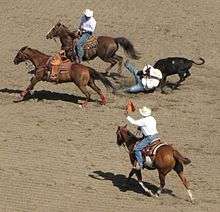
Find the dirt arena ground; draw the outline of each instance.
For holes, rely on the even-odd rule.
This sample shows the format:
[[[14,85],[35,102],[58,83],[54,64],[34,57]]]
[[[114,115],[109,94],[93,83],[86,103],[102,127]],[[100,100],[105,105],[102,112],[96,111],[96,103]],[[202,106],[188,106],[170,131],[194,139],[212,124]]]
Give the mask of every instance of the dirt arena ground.
[[[78,0],[46,0],[0,0],[0,18],[1,22],[0,39],[0,77],[0,211],[12,212],[17,211],[57,212],[80,211],[188,211],[219,211],[220,203],[220,171],[219,167],[220,159],[219,129],[220,119],[219,95],[220,39],[220,1],[216,0],[156,0],[136,0],[90,0],[86,1]],[[123,94],[113,96],[109,94],[109,103],[105,106],[99,106],[96,102],[92,102],[86,110],[81,109],[77,103],[78,99],[84,95],[72,84],[55,85],[47,83],[39,83],[35,88],[35,98],[19,103],[13,103],[18,91],[24,89],[30,81],[24,64],[16,66],[12,63],[17,50],[26,45],[32,47],[49,54],[56,52],[60,47],[60,43],[45,39],[45,35],[52,26],[59,20],[72,29],[77,26],[80,15],[85,8],[93,8],[97,23],[96,35],[106,34],[115,37],[124,36],[130,39],[142,54],[140,61],[131,61],[141,69],[145,63],[152,63],[158,59],[170,56],[181,56],[196,60],[199,56],[205,58],[206,64],[202,66],[192,66],[192,75],[178,90],[165,95],[159,93],[131,95]],[[189,203],[186,191],[174,172],[170,173],[167,177],[166,185],[167,191],[158,198],[152,198],[145,196],[134,177],[127,189],[123,185],[130,170],[130,165],[127,153],[124,149],[117,147],[115,134],[117,126],[126,123],[122,108],[129,99],[133,100],[137,107],[148,106],[152,108],[154,115],[158,121],[158,129],[163,140],[171,143],[185,155],[191,159],[193,163],[185,168],[185,172],[191,183],[191,189],[196,200],[194,204]],[[143,171],[145,185],[154,190],[159,184],[157,171]],[[108,66],[98,58],[89,64],[101,72]],[[124,68],[124,74],[127,78],[121,79],[123,84],[129,77]],[[136,118],[140,116],[136,111],[132,116]],[[135,127],[129,125],[129,129],[135,131]],[[120,49],[119,54],[124,56],[124,52]],[[99,98],[95,93],[93,99]]]

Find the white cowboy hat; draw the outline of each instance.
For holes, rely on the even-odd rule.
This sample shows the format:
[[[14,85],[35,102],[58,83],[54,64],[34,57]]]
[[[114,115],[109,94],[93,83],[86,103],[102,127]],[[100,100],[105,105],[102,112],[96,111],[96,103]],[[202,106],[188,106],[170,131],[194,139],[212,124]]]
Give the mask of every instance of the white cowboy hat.
[[[89,9],[87,9],[84,11],[84,15],[87,17],[92,17],[93,15],[93,11]]]
[[[139,111],[141,115],[147,117],[145,116],[150,116],[151,114],[151,109],[146,107],[145,105],[144,107],[140,108]]]

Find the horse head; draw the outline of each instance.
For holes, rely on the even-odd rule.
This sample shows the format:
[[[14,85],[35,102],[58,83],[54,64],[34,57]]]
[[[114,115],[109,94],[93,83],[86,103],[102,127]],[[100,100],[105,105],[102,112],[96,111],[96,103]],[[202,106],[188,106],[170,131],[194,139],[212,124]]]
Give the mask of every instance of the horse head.
[[[25,50],[28,49],[28,46],[25,46],[21,48],[18,52],[14,59],[14,61],[13,61],[15,65],[19,65],[18,64],[27,60],[28,60],[28,56],[29,55],[25,54]]]
[[[128,136],[128,132],[127,125],[123,126],[118,126],[118,128],[116,132],[117,138],[117,142],[118,146],[120,146],[126,142]]]
[[[46,36],[46,39],[51,39],[59,36],[60,32],[60,27],[61,29],[62,25],[60,22],[57,22],[57,24],[51,28],[48,32]]]
[[[46,36],[46,39],[52,39],[58,37],[70,36],[74,38],[75,36],[75,32],[74,34],[75,30],[74,32],[70,32],[70,31],[65,25],[60,23],[61,22],[57,22],[57,24],[50,29]]]

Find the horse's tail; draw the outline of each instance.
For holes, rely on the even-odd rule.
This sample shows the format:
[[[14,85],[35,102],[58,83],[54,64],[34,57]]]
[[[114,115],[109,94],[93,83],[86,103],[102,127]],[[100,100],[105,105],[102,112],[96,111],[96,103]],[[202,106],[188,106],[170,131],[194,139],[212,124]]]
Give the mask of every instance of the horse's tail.
[[[204,59],[200,57],[199,59],[201,62],[202,63],[197,63],[193,61],[191,62],[197,65],[201,65],[205,63],[205,60]]]
[[[89,69],[90,75],[94,80],[100,80],[109,91],[110,87],[112,90],[113,95],[115,92],[115,88],[113,84],[112,84],[110,80],[109,80],[100,73],[98,72],[94,69],[91,68]]]
[[[188,158],[184,157],[176,150],[174,150],[173,153],[174,158],[180,162],[186,165],[190,164],[191,162],[192,161]]]
[[[115,42],[121,46],[128,55],[130,57],[133,59],[138,59],[140,58],[139,54],[135,49],[133,45],[127,38],[123,37],[117,37],[119,38],[114,38]]]

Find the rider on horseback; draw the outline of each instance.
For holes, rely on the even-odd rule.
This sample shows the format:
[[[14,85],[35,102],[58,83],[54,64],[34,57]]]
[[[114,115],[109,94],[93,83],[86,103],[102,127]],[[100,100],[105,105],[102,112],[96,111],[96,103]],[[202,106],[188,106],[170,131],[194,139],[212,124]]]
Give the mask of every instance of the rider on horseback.
[[[156,122],[155,118],[151,115],[151,109],[144,106],[143,108],[139,109],[140,114],[143,116],[141,119],[137,120],[135,120],[131,117],[126,114],[127,115],[127,119],[130,123],[138,126],[138,129],[140,129],[143,135],[143,139],[137,143],[136,144],[134,148],[134,151],[137,161],[136,169],[140,169],[143,168],[143,163],[144,161],[142,155],[142,151],[145,147],[149,145],[155,141],[159,139],[159,135],[156,126]]]
[[[89,9],[86,9],[84,12],[84,14],[81,18],[80,25],[78,31],[79,34],[81,34],[81,36],[77,42],[76,45],[76,51],[78,58],[77,57],[77,62],[80,63],[82,62],[82,60],[84,53],[83,46],[89,38],[93,33],[95,30],[96,25],[96,21],[93,16],[93,11]]]

